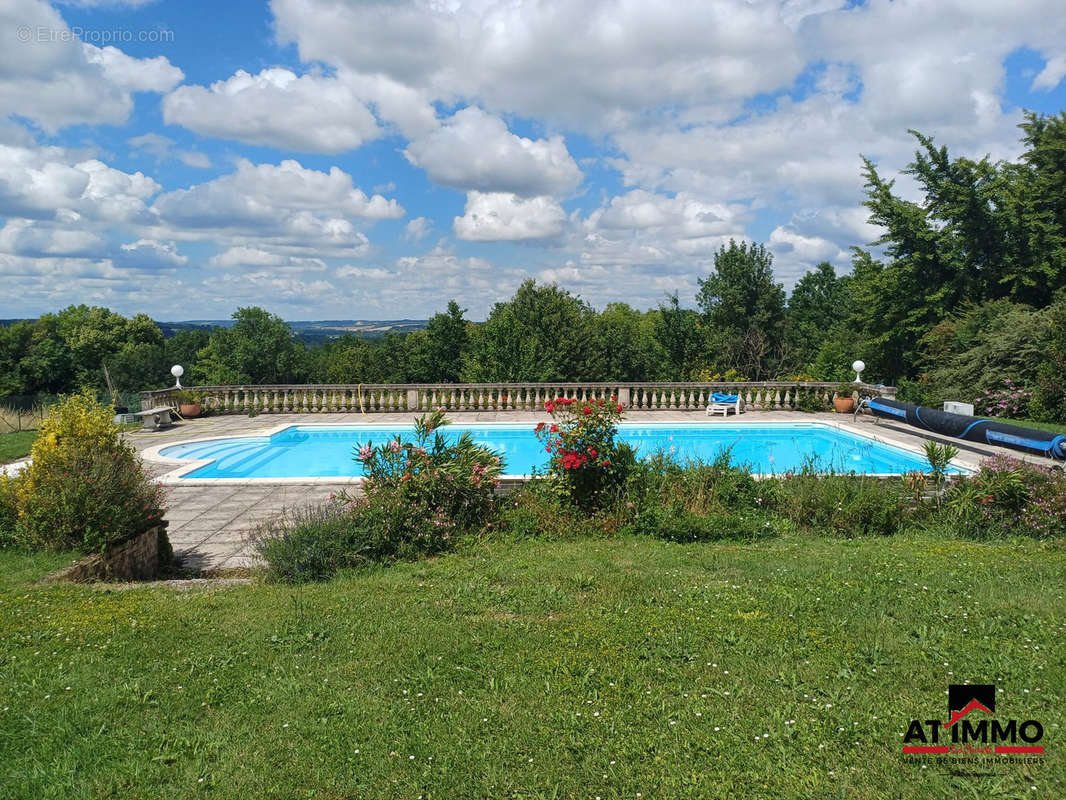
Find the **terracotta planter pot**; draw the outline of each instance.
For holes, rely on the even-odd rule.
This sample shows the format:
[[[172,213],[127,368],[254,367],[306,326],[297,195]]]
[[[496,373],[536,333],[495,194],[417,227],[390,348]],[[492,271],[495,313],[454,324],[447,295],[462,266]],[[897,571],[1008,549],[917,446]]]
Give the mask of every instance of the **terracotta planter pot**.
[[[179,412],[182,417],[187,418],[196,418],[201,414],[202,410],[200,403],[190,403],[192,404],[181,403],[179,406]]]
[[[849,396],[838,396],[833,399],[833,405],[837,413],[853,413],[855,406],[855,400]]]

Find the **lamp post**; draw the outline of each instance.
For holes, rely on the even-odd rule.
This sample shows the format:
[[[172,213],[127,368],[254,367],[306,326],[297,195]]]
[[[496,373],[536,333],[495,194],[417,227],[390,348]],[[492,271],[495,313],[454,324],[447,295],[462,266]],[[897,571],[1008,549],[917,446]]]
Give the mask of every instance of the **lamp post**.
[[[178,389],[182,388],[180,382],[180,378],[184,373],[184,368],[180,365],[173,365],[170,371],[175,378],[175,384],[174,388]]]
[[[856,372],[854,383],[861,383],[861,373],[865,368],[865,363],[861,360],[855,360],[852,365],[852,369]]]

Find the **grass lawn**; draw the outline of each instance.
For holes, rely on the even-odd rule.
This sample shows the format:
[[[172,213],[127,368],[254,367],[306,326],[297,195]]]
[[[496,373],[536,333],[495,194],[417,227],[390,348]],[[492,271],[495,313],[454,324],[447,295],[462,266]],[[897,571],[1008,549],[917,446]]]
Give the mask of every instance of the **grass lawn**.
[[[0,464],[18,460],[28,455],[37,435],[37,430],[6,433],[0,434]]]
[[[405,564],[296,590],[264,585],[188,590],[141,588],[123,591],[31,583],[63,557],[0,554],[0,795],[6,798],[307,797],[330,798],[881,798],[1066,796],[1066,551],[1039,543],[982,543],[902,538],[852,541],[793,538],[752,545],[682,545],[635,539],[490,544],[425,563]],[[947,719],[947,685],[965,681],[997,684],[997,717],[1041,720],[1048,759],[1036,766],[953,767],[904,763],[900,742],[910,719]]]
[[[1003,422],[1034,428],[1047,431],[1066,434],[1066,425],[1055,423],[1040,422],[1029,420],[1009,420],[1005,419]]]

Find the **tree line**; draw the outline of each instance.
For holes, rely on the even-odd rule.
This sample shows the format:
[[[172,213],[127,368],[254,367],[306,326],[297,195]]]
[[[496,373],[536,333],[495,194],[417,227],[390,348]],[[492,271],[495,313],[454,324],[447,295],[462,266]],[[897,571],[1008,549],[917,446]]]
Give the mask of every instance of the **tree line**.
[[[773,275],[773,256],[762,244],[731,241],[717,250],[711,272],[699,280],[695,308],[684,307],[676,293],[643,312],[619,301],[599,310],[560,286],[524,282],[509,301],[497,303],[483,323],[472,323],[454,299],[421,330],[372,340],[348,334],[318,345],[305,345],[280,318],[256,306],[236,310],[232,327],[181,331],[168,338],[146,314],[127,318],[103,308],[77,306],[0,328],[0,396],[66,392],[85,386],[104,389],[104,366],[120,392],[166,386],[170,364],[184,364],[188,382],[211,384],[314,382],[323,383],[706,380],[717,378],[845,380],[851,360],[862,358],[872,379],[899,384],[907,397],[932,402],[995,387],[1008,377],[1041,396],[1041,416],[1066,419],[1066,310],[1066,115],[1027,114],[1021,126],[1024,154],[1014,163],[953,157],[930,137],[914,132],[918,148],[907,170],[922,190],[920,201],[902,199],[869,158],[862,160],[870,220],[885,230],[879,241],[853,249],[851,274],[840,275],[825,261],[801,278],[789,297]]]

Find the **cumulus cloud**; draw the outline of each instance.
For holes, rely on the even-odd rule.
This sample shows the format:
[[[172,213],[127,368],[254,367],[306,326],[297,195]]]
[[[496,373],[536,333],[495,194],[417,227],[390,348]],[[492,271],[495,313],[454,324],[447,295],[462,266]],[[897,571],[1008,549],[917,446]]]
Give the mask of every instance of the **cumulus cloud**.
[[[227,80],[215,82],[210,87],[182,86],[166,96],[162,104],[164,120],[169,124],[177,124],[201,134],[297,151],[333,154],[351,150],[380,135],[380,129],[372,113],[360,100],[350,83],[336,78],[310,74],[299,76],[286,68],[265,69],[255,76],[241,69]]]
[[[358,72],[381,73],[401,83],[426,90],[441,100],[476,96],[489,108],[579,122],[600,129],[649,107],[741,97],[783,85],[802,65],[799,45],[777,6],[732,0],[702,3],[571,2],[446,4],[425,0],[341,4],[325,0],[272,0],[279,40],[296,43],[304,61],[322,61]]]
[[[432,221],[425,217],[418,217],[409,221],[405,227],[405,237],[408,241],[417,242],[422,240],[431,232],[433,225]]]
[[[463,191],[504,192],[530,197],[563,193],[573,190],[581,181],[582,173],[569,153],[561,136],[533,140],[512,134],[502,120],[473,106],[460,110],[433,132],[410,143],[404,153],[411,163],[423,169],[434,182]]]
[[[64,149],[55,147],[37,148],[0,145],[0,215],[33,219],[53,219],[73,223],[84,219],[111,222],[146,221],[148,214],[145,201],[160,191],[160,185],[141,172],[126,173],[111,167],[96,159],[77,161]]]
[[[256,164],[241,159],[235,172],[185,189],[177,190],[158,196],[152,208],[161,224],[178,235],[224,240],[231,245],[254,244],[254,240],[297,249],[319,249],[322,254],[349,255],[364,253],[368,245],[367,237],[357,228],[360,224],[376,220],[401,217],[405,211],[396,201],[379,195],[368,196],[353,185],[351,176],[334,166],[328,173],[307,169],[294,160],[287,160],[278,165]],[[253,241],[236,241],[243,236]]]
[[[121,245],[118,251],[113,254],[111,260],[116,267],[144,270],[155,270],[172,269],[184,266],[188,264],[189,259],[178,251],[176,243],[172,241],[161,241],[150,239],[139,239],[139,240]]]
[[[459,238],[472,241],[518,241],[547,239],[561,234],[566,222],[566,214],[560,205],[550,197],[523,198],[511,193],[484,193],[475,191],[468,193],[464,216],[454,218],[454,231]]]
[[[1066,75],[1066,54],[1058,54],[1048,59],[1043,69],[1037,74],[1032,83],[1032,89],[1037,90],[1051,90],[1057,87],[1058,85]]]
[[[298,257],[261,248],[241,245],[229,248],[209,259],[208,265],[213,267],[228,268],[238,267],[245,268],[256,268],[269,267],[275,269],[295,269],[303,271],[323,271],[326,267],[325,262],[318,258]]]
[[[78,257],[96,255],[105,243],[102,236],[92,231],[67,228],[50,223],[16,219],[8,221],[0,231],[0,252],[36,258],[62,256]]]
[[[146,59],[133,58],[114,47],[100,48],[80,42],[71,32],[58,11],[40,0],[13,0],[0,5],[0,28],[11,37],[0,50],[0,109],[32,120],[50,134],[72,124],[124,123],[133,109],[132,91],[165,91],[182,79],[183,73],[163,56]],[[15,33],[28,30],[32,38],[25,42],[18,40]]]
[[[144,59],[130,57],[116,47],[108,46],[101,48],[88,44],[83,44],[83,49],[87,62],[101,67],[104,78],[120,88],[132,92],[167,92],[185,78],[182,70],[174,66],[163,56]]]

